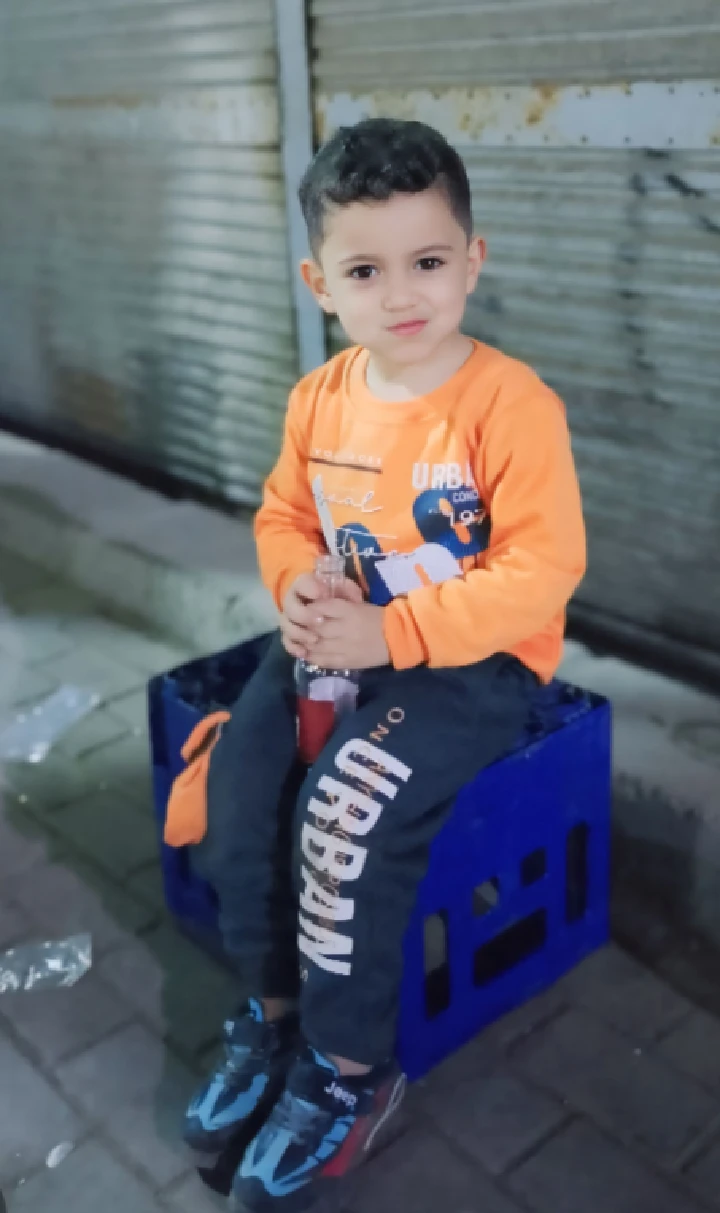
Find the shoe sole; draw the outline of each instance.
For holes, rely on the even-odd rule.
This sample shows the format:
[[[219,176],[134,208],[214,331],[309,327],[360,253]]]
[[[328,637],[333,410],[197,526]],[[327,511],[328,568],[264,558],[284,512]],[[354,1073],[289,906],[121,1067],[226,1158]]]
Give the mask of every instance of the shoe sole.
[[[246,1181],[245,1190],[252,1203],[248,1203],[232,1190],[229,1197],[229,1213],[272,1213],[305,1213],[310,1209],[316,1209],[318,1213],[327,1206],[329,1211],[343,1195],[346,1184],[361,1166],[389,1148],[405,1134],[408,1128],[408,1119],[397,1115],[402,1108],[407,1082],[402,1087],[402,1094],[393,1107],[391,1102],[376,1126],[371,1131],[365,1146],[342,1177],[323,1180],[321,1185],[313,1191],[312,1186],[285,1197],[274,1197],[268,1194],[261,1180]]]

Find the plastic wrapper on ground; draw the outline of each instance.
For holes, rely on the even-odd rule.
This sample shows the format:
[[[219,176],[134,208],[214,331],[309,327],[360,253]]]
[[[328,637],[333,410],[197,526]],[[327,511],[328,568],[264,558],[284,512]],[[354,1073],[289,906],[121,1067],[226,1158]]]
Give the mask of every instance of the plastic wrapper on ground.
[[[100,696],[95,692],[85,688],[65,684],[43,701],[31,707],[22,710],[0,730],[0,760],[33,763],[42,762],[59,738],[100,703]]]
[[[0,993],[59,989],[71,987],[87,973],[92,963],[92,942],[89,934],[80,934],[63,940],[21,945],[0,954]]]

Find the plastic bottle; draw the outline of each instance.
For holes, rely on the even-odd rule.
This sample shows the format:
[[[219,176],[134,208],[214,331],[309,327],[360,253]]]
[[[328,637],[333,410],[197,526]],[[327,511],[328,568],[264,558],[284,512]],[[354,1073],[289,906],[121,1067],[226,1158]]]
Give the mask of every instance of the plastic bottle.
[[[298,659],[295,666],[297,700],[298,750],[301,761],[310,765],[315,762],[340,719],[356,707],[359,684],[359,673],[354,670],[326,669],[306,660]],[[344,579],[344,560],[340,555],[319,556],[315,569],[315,576],[326,588],[326,597],[335,597]]]

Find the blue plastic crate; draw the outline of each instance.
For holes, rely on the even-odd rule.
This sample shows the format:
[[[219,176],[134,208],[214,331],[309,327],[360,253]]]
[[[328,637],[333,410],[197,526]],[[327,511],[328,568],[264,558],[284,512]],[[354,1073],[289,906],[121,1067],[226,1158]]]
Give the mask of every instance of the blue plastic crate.
[[[544,989],[609,937],[611,715],[607,701],[557,681],[541,692],[530,729],[507,756],[482,772],[458,794],[452,815],[433,844],[429,867],[405,941],[405,965],[400,1008],[398,1053],[409,1078],[416,1079],[498,1017]],[[181,747],[197,721],[209,712],[233,703],[262,658],[271,637],[265,636],[152,679],[149,689],[150,725],[157,825],[163,825],[170,784],[182,767]],[[167,906],[185,928],[212,947],[218,947],[216,898],[211,888],[193,872],[189,851],[161,847]]]

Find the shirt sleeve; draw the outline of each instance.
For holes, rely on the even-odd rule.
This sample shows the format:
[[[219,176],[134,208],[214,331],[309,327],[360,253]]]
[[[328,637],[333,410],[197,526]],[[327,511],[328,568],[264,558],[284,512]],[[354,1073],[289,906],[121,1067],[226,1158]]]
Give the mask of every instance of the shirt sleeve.
[[[290,396],[280,456],[265,485],[262,504],[256,516],[254,530],[261,576],[280,610],[287,589],[300,574],[313,569],[317,558],[325,549],[316,507],[309,482],[306,433],[308,428],[301,423],[302,400],[296,388]]]
[[[477,482],[485,486],[492,529],[484,566],[442,584],[419,588],[387,605],[384,614],[384,629],[392,663],[398,669],[424,663],[437,667],[470,664],[512,649],[544,630],[566,607],[586,568],[586,550],[581,501],[563,405],[548,389],[510,404],[489,418],[475,467]]]

